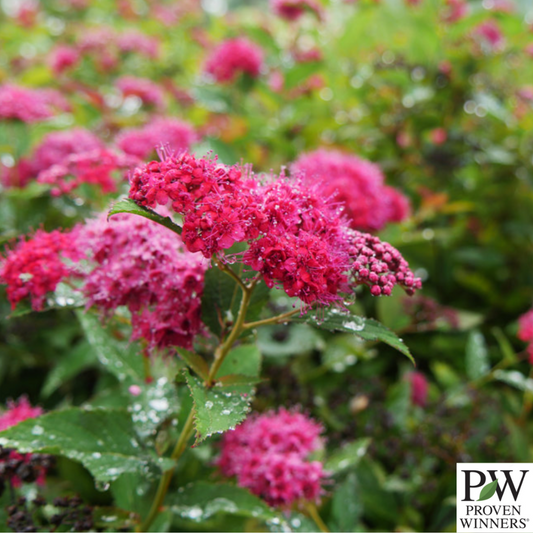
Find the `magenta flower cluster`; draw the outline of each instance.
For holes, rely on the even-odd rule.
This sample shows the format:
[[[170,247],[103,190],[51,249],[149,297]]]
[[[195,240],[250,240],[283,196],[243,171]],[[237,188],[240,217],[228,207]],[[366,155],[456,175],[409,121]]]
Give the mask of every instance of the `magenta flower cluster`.
[[[219,165],[215,160],[184,154],[177,156],[163,154],[163,160],[151,162],[136,169],[131,178],[130,198],[139,204],[150,208],[170,204],[173,210],[183,216],[183,240],[190,252],[200,252],[207,258],[217,255],[223,258],[223,252],[237,242],[248,242],[249,248],[242,256],[242,262],[261,274],[268,286],[280,286],[291,296],[297,297],[307,304],[317,302],[326,305],[341,299],[341,293],[349,292],[356,285],[368,285],[374,295],[389,295],[394,285],[399,284],[411,295],[421,284],[397,250],[375,237],[352,230],[346,224],[341,214],[340,204],[331,202],[321,194],[317,184],[309,185],[297,180],[289,181],[282,176],[264,183],[243,175],[242,168]]]
[[[0,85],[0,120],[10,119],[28,123],[34,123],[49,118],[55,114],[58,108],[60,109],[64,107],[64,99],[60,94],[52,90],[29,89],[13,84]]]
[[[299,19],[306,11],[314,14],[318,17],[321,18],[323,14],[323,10],[319,2],[312,0],[271,0],[270,2],[273,12],[278,16],[287,20],[293,21]]]
[[[372,231],[382,229],[388,222],[400,222],[409,216],[410,210],[408,199],[394,188],[385,185],[385,178],[378,165],[365,160],[353,155],[335,151],[320,149],[316,151],[301,155],[291,166],[292,174],[302,177],[307,183],[319,183],[324,195],[330,195],[343,204],[352,228],[364,231]]]
[[[323,492],[322,484],[327,475],[319,461],[308,461],[309,454],[323,447],[323,441],[320,435],[322,427],[304,414],[294,411],[289,411],[282,408],[277,412],[272,411],[259,415],[251,416],[234,430],[228,432],[223,435],[221,454],[217,461],[222,474],[228,477],[235,476],[239,485],[247,488],[254,494],[264,499],[269,505],[288,508],[294,503],[304,501],[318,501]]]
[[[107,313],[125,305],[131,313],[132,327],[132,339],[146,339],[149,349],[176,346],[191,348],[193,339],[202,329],[200,299],[203,289],[203,277],[207,263],[197,254],[192,254],[182,249],[174,233],[164,227],[134,215],[118,215],[107,221],[104,214],[81,229],[78,241],[80,249],[85,251],[91,265],[84,277],[83,292],[87,298],[87,307],[95,306]]]
[[[47,233],[42,230],[37,230],[30,240],[21,241],[9,252],[5,258],[0,258],[0,283],[7,285],[7,295],[13,310],[22,299],[30,298],[32,307],[36,311],[43,310],[47,293],[54,292],[59,282],[74,272],[62,261],[61,256],[75,261],[82,258],[75,244],[77,231],[63,233],[58,230]]]
[[[263,52],[261,48],[247,38],[237,38],[224,41],[211,51],[204,66],[204,71],[215,79],[218,83],[229,83],[235,80],[238,75],[245,73],[254,78],[259,76],[263,63]]]
[[[163,91],[158,84],[149,79],[130,76],[122,76],[116,82],[116,86],[121,92],[124,97],[133,96],[137,97],[141,100],[143,104],[155,107],[161,109],[165,107],[165,99]]]

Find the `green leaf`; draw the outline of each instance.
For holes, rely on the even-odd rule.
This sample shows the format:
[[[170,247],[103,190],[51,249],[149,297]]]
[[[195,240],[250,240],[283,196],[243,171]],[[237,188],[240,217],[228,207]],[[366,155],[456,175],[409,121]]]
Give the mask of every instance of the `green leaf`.
[[[515,370],[511,370],[507,371],[503,370],[495,370],[493,375],[495,380],[501,381],[519,390],[526,392],[533,393],[533,379],[527,377],[520,372]]]
[[[498,487],[498,480],[495,480],[485,485],[481,491],[480,496],[477,501],[484,501],[489,499],[493,496],[496,491]]]
[[[345,313],[335,308],[331,308],[325,311],[311,312],[303,316],[295,316],[291,320],[297,322],[306,322],[319,328],[331,331],[339,331],[347,333],[351,333],[367,341],[380,341],[385,343],[399,351],[405,355],[415,364],[414,360],[408,348],[400,338],[390,330],[375,320]]]
[[[348,532],[361,530],[358,526],[363,511],[363,507],[358,496],[361,490],[360,486],[354,473],[350,473],[341,485],[337,489],[334,494],[332,501],[332,517],[337,525],[336,530]]]
[[[226,324],[231,323],[236,319],[240,298],[240,289],[235,281],[229,276],[216,267],[213,267],[206,271],[204,279],[204,288],[202,298],[202,320],[214,334],[220,337]]]
[[[184,349],[185,348],[177,347],[176,350],[188,366],[199,376],[203,379],[206,380],[209,374],[209,368],[207,363],[203,357],[197,354]]]
[[[266,521],[281,518],[278,514],[260,499],[243,488],[227,484],[217,484],[200,481],[181,487],[177,493],[169,499],[169,506],[172,513],[186,519],[196,522],[202,522],[207,520],[218,513],[222,513],[244,517],[253,518]]]
[[[0,445],[13,448],[23,453],[31,453],[38,452],[64,456],[81,463],[92,473],[98,483],[106,483],[114,480],[124,473],[140,473],[145,475],[151,471],[168,469],[174,463],[167,459],[160,459],[150,455],[144,450],[136,434],[131,417],[125,410],[115,409],[98,409],[87,410],[80,408],[71,408],[61,411],[51,412],[36,418],[26,420],[0,433]]]
[[[470,332],[468,337],[466,349],[466,372],[469,379],[474,380],[478,379],[486,375],[490,369],[487,350],[484,336],[477,330]]]
[[[97,360],[94,351],[87,342],[82,341],[70,350],[68,350],[66,355],[57,361],[54,367],[48,374],[42,389],[41,393],[43,397],[48,397],[65,382],[74,377],[84,370],[92,366],[97,365]]]
[[[334,474],[337,474],[358,464],[361,459],[366,453],[370,442],[370,438],[363,438],[350,443],[341,449],[334,452],[326,461],[324,467],[325,470]]]
[[[206,388],[200,380],[185,370],[186,379],[193,399],[195,412],[196,445],[215,433],[222,433],[233,428],[245,419],[247,414],[251,409],[250,405],[255,393],[254,385],[249,382],[232,384],[223,384],[219,382],[210,388]]]
[[[182,231],[181,227],[172,221],[170,217],[164,217],[152,210],[143,206],[137,204],[131,199],[127,198],[118,201],[113,205],[108,214],[108,218],[116,214],[123,213],[135,214],[141,216],[158,223],[163,226],[180,235]]]
[[[218,378],[232,374],[238,374],[246,376],[256,377],[260,375],[261,361],[261,353],[255,344],[244,344],[235,348],[228,353],[218,371],[217,376]]]
[[[492,327],[491,331],[497,341],[503,356],[503,359],[509,361],[510,363],[514,363],[518,361],[516,354],[509,341],[503,332],[499,327]]]
[[[140,382],[144,381],[144,372],[143,367],[142,354],[138,353],[138,345],[135,343],[120,342],[111,335],[109,329],[104,328],[100,321],[99,317],[89,312],[77,311],[76,313],[88,341],[95,351],[99,361],[106,369],[117,377],[119,381],[132,380],[136,382]]]

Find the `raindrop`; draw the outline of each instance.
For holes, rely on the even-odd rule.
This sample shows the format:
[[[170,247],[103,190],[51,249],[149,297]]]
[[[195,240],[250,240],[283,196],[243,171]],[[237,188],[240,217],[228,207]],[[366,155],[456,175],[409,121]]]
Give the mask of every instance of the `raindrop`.
[[[44,428],[41,426],[36,425],[36,426],[33,427],[31,431],[32,435],[42,435],[44,432]]]
[[[210,401],[206,401],[205,406],[206,409],[212,409],[213,405],[214,405],[213,402]]]

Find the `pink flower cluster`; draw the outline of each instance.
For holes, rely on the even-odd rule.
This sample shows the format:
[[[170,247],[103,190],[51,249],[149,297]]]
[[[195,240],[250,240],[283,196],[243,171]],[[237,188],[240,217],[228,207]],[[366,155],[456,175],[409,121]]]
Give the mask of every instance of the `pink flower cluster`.
[[[207,263],[196,254],[191,254],[180,248],[176,235],[167,228],[133,215],[116,215],[108,222],[103,214],[80,230],[79,245],[86,253],[93,265],[85,277],[83,291],[88,300],[88,307],[94,305],[108,313],[120,306],[127,306],[132,316],[132,339],[144,338],[148,343],[149,349],[178,346],[191,349],[193,337],[202,329],[200,297],[203,289],[203,278]]]
[[[260,47],[246,38],[237,38],[227,40],[218,45],[209,55],[204,66],[204,71],[211,76],[219,83],[232,83],[239,74],[245,73],[254,78],[258,77],[262,68],[263,62],[263,52]]]
[[[505,39],[497,22],[493,20],[488,20],[481,23],[475,27],[473,31],[475,36],[477,36],[481,41],[485,45],[492,51],[496,51],[504,47],[505,43]]]
[[[319,3],[313,0],[271,0],[270,2],[273,12],[280,17],[291,21],[296,20],[302,16],[306,11],[315,14],[319,19],[323,16],[323,11]]]
[[[427,400],[429,385],[427,379],[423,373],[416,371],[408,372],[405,377],[409,383],[411,388],[411,403],[420,407],[425,407]]]
[[[8,251],[6,257],[0,259],[0,283],[7,285],[7,295],[13,310],[17,303],[26,298],[30,298],[33,309],[37,311],[42,310],[44,306],[46,295],[55,290],[59,282],[72,273],[72,269],[66,266],[61,259],[60,255],[72,260],[78,260],[80,256],[75,243],[78,231],[64,232],[57,230],[48,233],[42,230],[37,230],[31,239],[26,241],[22,240],[12,250]]]
[[[43,414],[42,408],[38,407],[32,407],[27,397],[23,396],[16,401],[7,401],[7,410],[0,415],[0,432],[10,427],[14,426],[23,421],[28,419],[35,418]]]
[[[446,8],[444,18],[445,21],[452,23],[454,23],[464,18],[468,13],[470,8],[468,2],[465,0],[446,0],[445,4]]]
[[[297,180],[287,181],[284,177],[261,184],[252,178],[243,179],[241,168],[218,165],[215,160],[195,157],[185,153],[178,156],[164,155],[163,161],[153,161],[136,169],[130,179],[130,198],[141,205],[153,208],[171,202],[172,209],[184,217],[182,238],[190,252],[201,252],[207,259],[229,248],[235,243],[247,241],[250,247],[242,256],[242,262],[261,274],[268,286],[281,285],[288,295],[300,298],[306,305],[315,302],[326,305],[341,299],[340,292],[348,292],[355,285],[368,285],[374,295],[389,295],[394,285],[399,284],[410,294],[421,285],[397,250],[375,237],[349,229],[341,216],[338,204],[333,204],[322,195],[318,185],[309,185]]]
[[[81,58],[80,54],[75,47],[64,45],[60,45],[53,49],[48,58],[49,65],[55,74],[60,74],[70,69],[78,64]]]
[[[376,164],[345,153],[321,149],[300,156],[294,163],[291,168],[293,174],[310,183],[319,183],[324,195],[332,196],[344,206],[346,215],[352,228],[367,231],[378,230],[382,228],[389,222],[398,222],[408,217],[410,212],[409,202],[405,196],[395,189],[384,184],[384,175]]]
[[[16,401],[8,400],[7,405],[7,410],[0,414],[0,431],[5,430],[25,420],[38,417],[43,414],[43,410],[39,407],[32,407],[27,397],[23,396]],[[31,454],[21,454],[14,450],[11,450],[7,459],[0,459],[0,463],[12,460],[22,460],[26,463],[31,462]],[[46,471],[42,467],[38,467],[38,472],[37,483],[44,484]],[[20,481],[16,476],[10,479],[15,487],[20,486]]]
[[[141,159],[146,159],[159,147],[163,145],[168,146],[168,149],[176,153],[190,150],[192,144],[199,139],[193,127],[188,123],[172,118],[157,118],[142,128],[130,129],[124,131],[119,134],[116,139],[116,143],[119,148],[126,153],[137,157]]]
[[[303,414],[295,411],[288,411],[282,408],[277,413],[272,411],[267,413],[250,417],[235,429],[224,434],[221,454],[217,463],[223,475],[230,477],[236,476],[239,486],[246,487],[254,494],[262,498],[271,506],[290,507],[293,503],[307,500],[316,502],[324,492],[321,485],[326,475],[320,462],[306,460],[310,454],[324,445],[320,435],[322,430],[321,426]]]
[[[124,97],[133,96],[137,97],[146,105],[150,105],[160,109],[165,108],[165,99],[164,94],[159,85],[149,79],[135,77],[133,76],[123,76],[117,80],[116,87],[120,90]]]
[[[30,89],[11,84],[5,84],[0,87],[0,120],[7,119],[19,120],[26,123],[31,123],[46,119],[52,116],[54,113],[57,101],[54,103],[54,95],[50,92],[44,90]]]
[[[117,187],[113,176],[115,172],[128,170],[138,163],[138,159],[107,148],[103,147],[79,153],[73,153],[64,158],[61,162],[53,165],[47,169],[40,172],[37,178],[37,182],[52,185],[51,194],[57,196],[69,193],[84,183],[98,186],[105,193],[115,192]]]
[[[533,365],[533,309],[522,315],[519,319],[519,323],[518,338],[523,341],[529,343],[527,349],[529,356],[529,362]]]

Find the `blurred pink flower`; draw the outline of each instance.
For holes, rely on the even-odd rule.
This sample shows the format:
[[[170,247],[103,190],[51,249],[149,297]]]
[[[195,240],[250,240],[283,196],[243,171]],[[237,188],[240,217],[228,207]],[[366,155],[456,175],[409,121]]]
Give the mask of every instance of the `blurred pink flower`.
[[[423,373],[416,371],[406,373],[406,378],[409,382],[411,387],[411,401],[413,405],[416,405],[421,407],[425,407],[427,400],[429,384],[426,377]]]
[[[36,122],[51,117],[54,113],[54,103],[51,93],[37,89],[30,89],[11,84],[5,84],[0,87],[0,120],[5,119],[13,119],[28,123]]]
[[[238,485],[247,488],[254,494],[261,497],[271,506],[290,507],[293,503],[306,500],[316,502],[323,493],[322,484],[327,475],[319,461],[307,461],[309,454],[323,447],[323,440],[320,436],[322,427],[302,413],[281,409],[277,413],[272,411],[259,415],[252,415],[235,429],[224,434],[221,453],[217,463],[223,474],[229,477],[236,476]]]
[[[486,44],[493,51],[503,48],[505,43],[505,39],[497,22],[493,20],[488,20],[481,23],[474,28],[474,34],[482,40],[482,43]]]
[[[48,60],[50,66],[56,75],[64,72],[77,65],[80,60],[80,55],[76,48],[65,45],[59,45],[51,51]]]
[[[261,48],[247,38],[236,38],[227,40],[218,45],[209,55],[204,66],[204,71],[210,75],[219,83],[232,83],[239,74],[245,73],[254,78],[259,76],[263,63],[263,52]]]
[[[337,151],[321,149],[302,155],[291,166],[292,174],[302,177],[306,182],[319,184],[322,192],[325,197],[331,196],[345,207],[344,212],[353,228],[366,231],[382,229],[389,221],[399,221],[398,216],[409,215],[409,209],[404,209],[399,206],[398,200],[400,192],[392,199],[389,188],[384,194],[384,176],[378,165],[354,156]],[[408,205],[407,198],[402,204]]]
[[[458,21],[465,17],[468,13],[470,9],[468,4],[466,0],[446,0],[446,6],[444,18],[447,22],[453,23]]]
[[[156,118],[144,127],[125,130],[118,135],[116,139],[117,146],[126,153],[144,159],[148,158],[156,149],[162,145],[167,145],[169,150],[178,153],[185,151],[189,151],[193,143],[198,142],[198,136],[192,126],[185,122],[172,118]]]
[[[436,145],[440,145],[444,144],[447,140],[447,131],[443,128],[435,128],[429,132],[430,139],[432,143]]]
[[[529,356],[529,362],[533,365],[533,309],[519,317],[518,323],[519,327],[518,332],[518,338],[523,341],[529,343],[527,349]]]
[[[306,12],[314,13],[320,20],[323,15],[323,11],[321,5],[314,0],[270,0],[271,7],[274,13],[282,18],[293,21],[298,19]]]
[[[123,76],[116,81],[116,86],[122,93],[124,97],[135,96],[139,98],[146,105],[152,105],[158,108],[163,108],[165,104],[164,94],[161,88],[156,83],[149,79],[141,78],[130,76]]]

